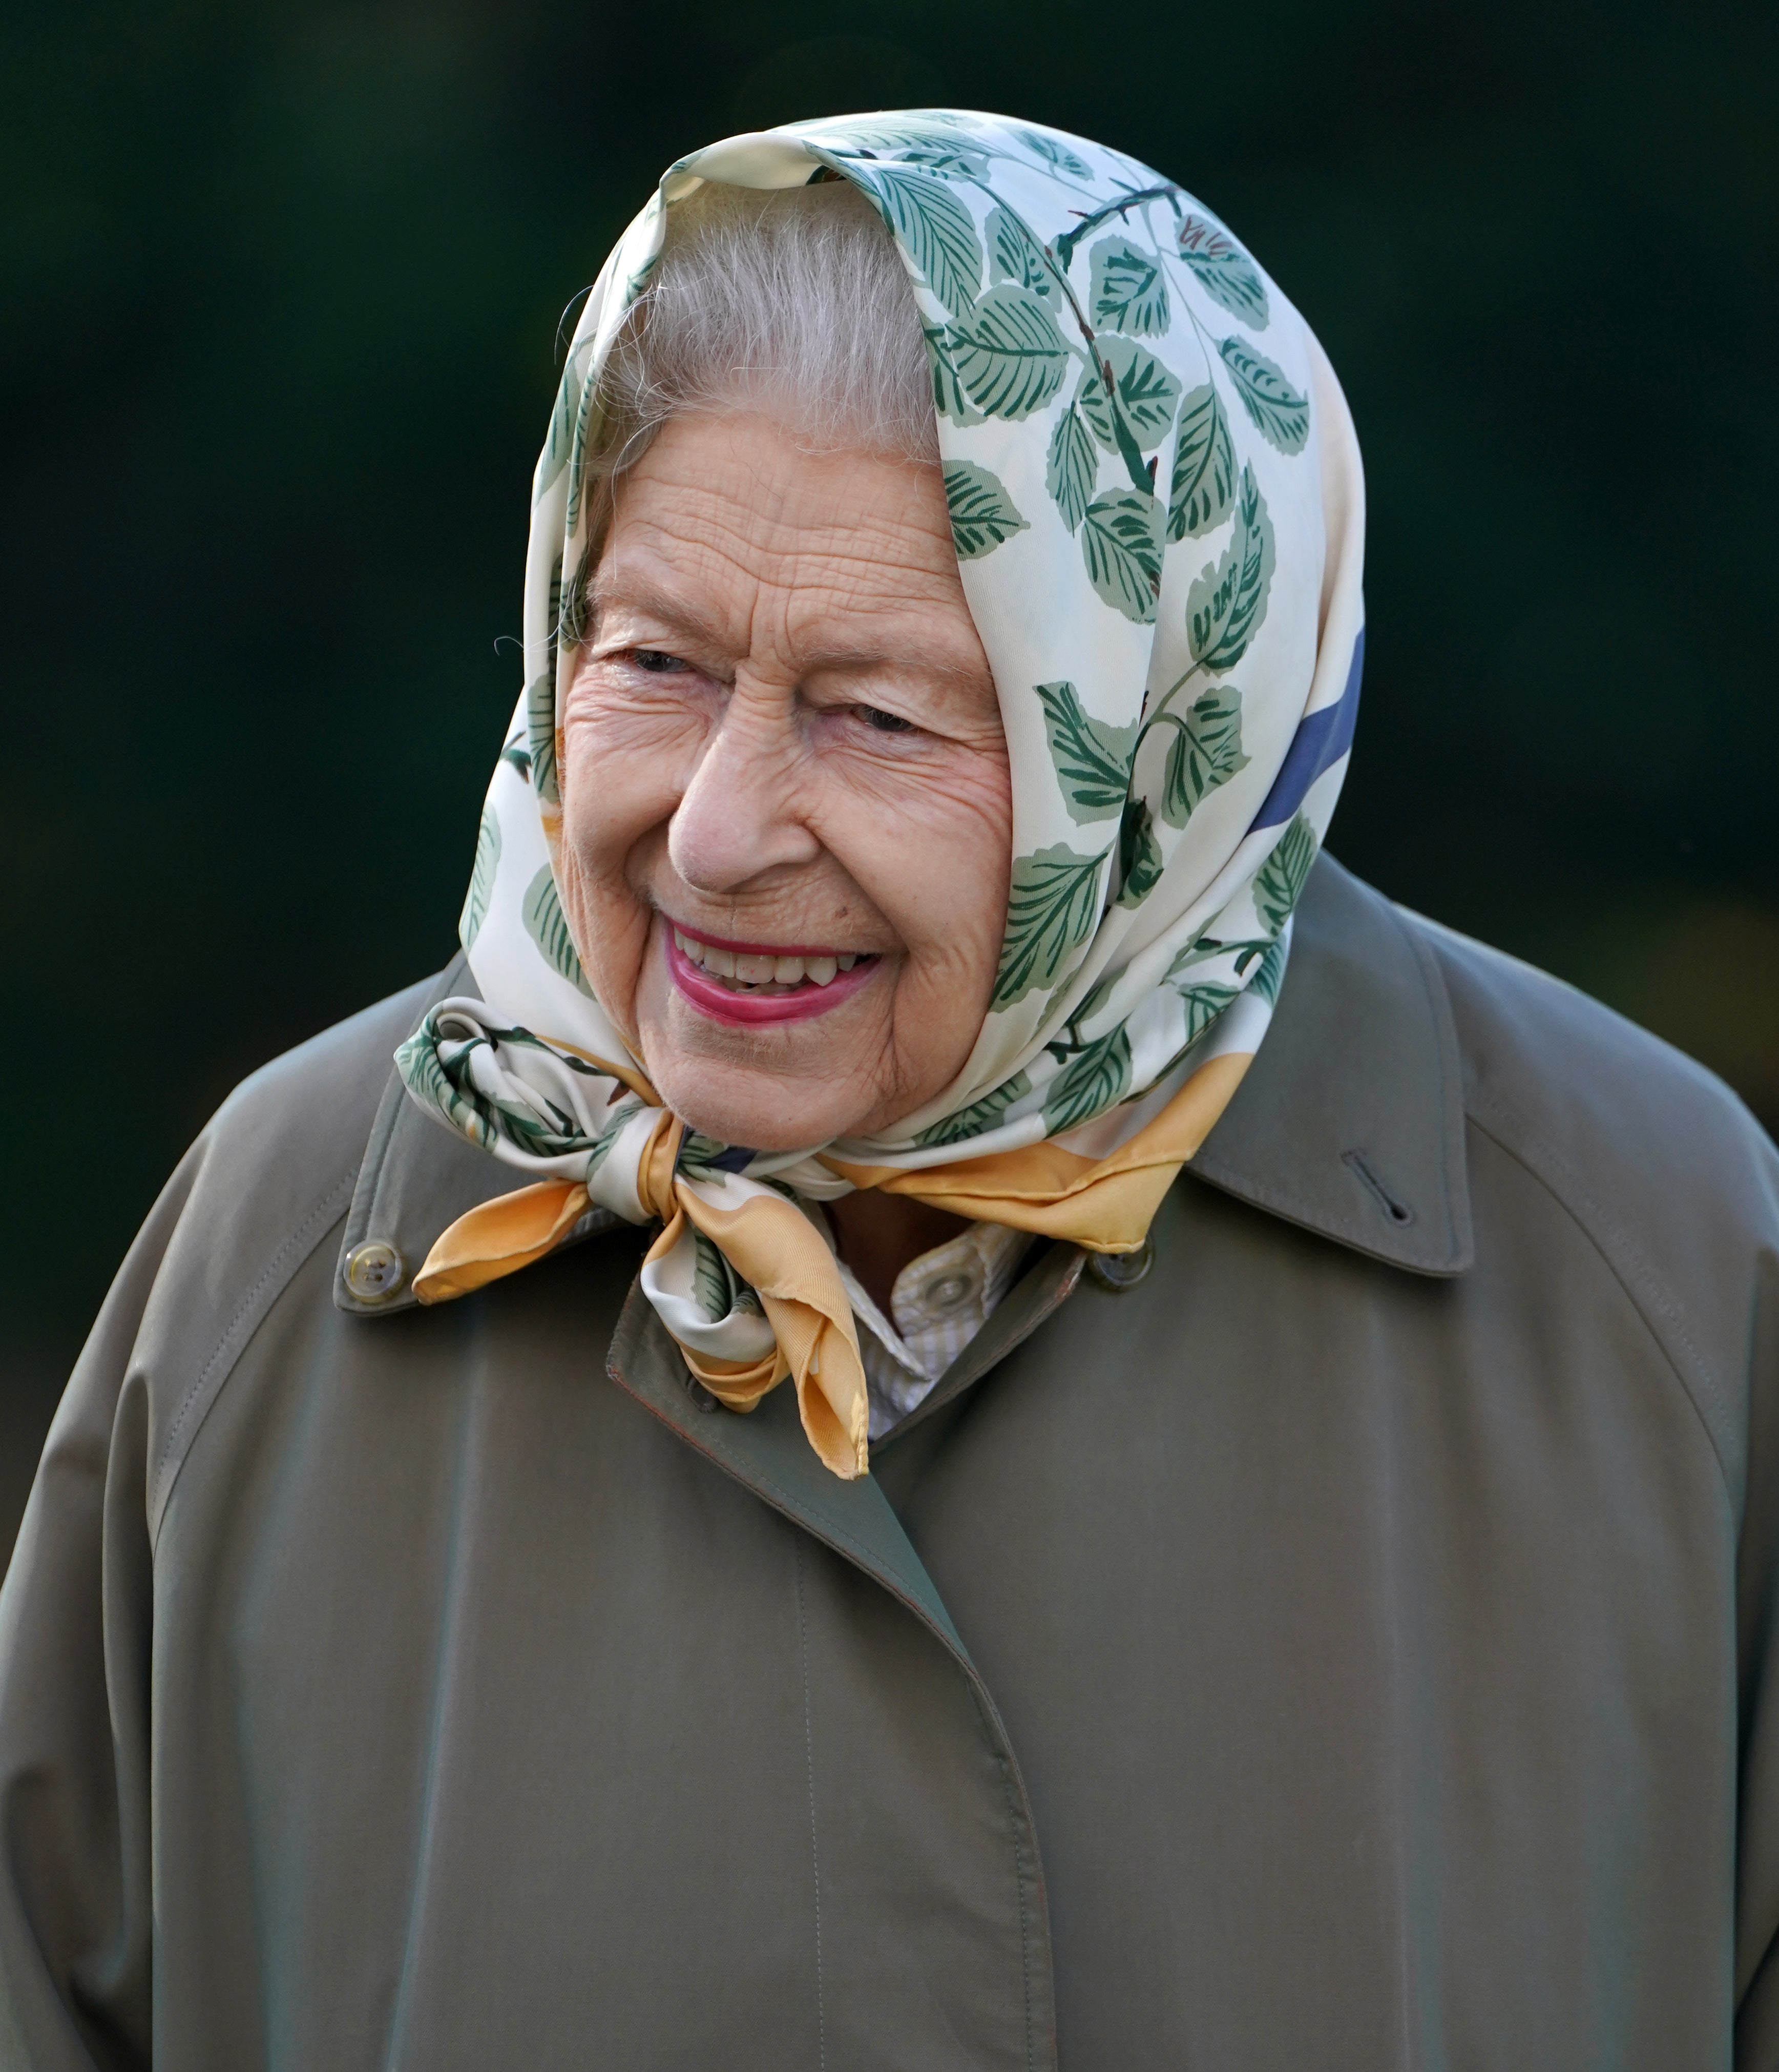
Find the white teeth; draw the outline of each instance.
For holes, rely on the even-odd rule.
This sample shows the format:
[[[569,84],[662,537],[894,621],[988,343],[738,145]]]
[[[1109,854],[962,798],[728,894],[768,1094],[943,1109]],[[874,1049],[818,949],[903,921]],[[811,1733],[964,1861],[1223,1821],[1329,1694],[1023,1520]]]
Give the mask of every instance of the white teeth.
[[[749,989],[768,985],[790,988],[807,980],[820,987],[831,984],[839,972],[851,971],[861,959],[859,952],[811,956],[729,952],[692,937],[675,927],[672,936],[680,950],[689,960],[716,976]]]

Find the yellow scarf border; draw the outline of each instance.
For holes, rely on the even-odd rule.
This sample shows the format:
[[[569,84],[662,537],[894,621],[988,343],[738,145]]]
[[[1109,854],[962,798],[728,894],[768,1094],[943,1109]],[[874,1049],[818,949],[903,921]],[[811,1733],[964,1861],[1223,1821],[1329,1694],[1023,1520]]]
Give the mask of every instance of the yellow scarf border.
[[[644,1264],[671,1252],[688,1221],[718,1246],[737,1273],[757,1290],[777,1342],[774,1353],[747,1366],[713,1359],[680,1343],[688,1369],[729,1410],[747,1412],[787,1375],[794,1379],[801,1423],[819,1457],[843,1480],[869,1473],[869,1402],[854,1319],[831,1251],[812,1223],[783,1196],[762,1190],[731,1211],[716,1207],[675,1170],[684,1125],[664,1111],[638,1168],[637,1194],[647,1214],[664,1223]],[[972,1220],[987,1220],[1073,1243],[1096,1253],[1126,1253],[1140,1248],[1168,1187],[1202,1145],[1239,1085],[1253,1053],[1226,1051],[1205,1062],[1155,1117],[1109,1156],[1095,1161],[1049,1140],[1019,1149],[913,1171],[851,1165],[824,1155],[820,1162],[855,1186],[908,1196]],[[530,1265],[561,1246],[592,1204],[585,1183],[555,1179],[526,1186],[481,1205],[452,1223],[433,1246],[413,1284],[417,1299],[428,1305],[455,1298]]]

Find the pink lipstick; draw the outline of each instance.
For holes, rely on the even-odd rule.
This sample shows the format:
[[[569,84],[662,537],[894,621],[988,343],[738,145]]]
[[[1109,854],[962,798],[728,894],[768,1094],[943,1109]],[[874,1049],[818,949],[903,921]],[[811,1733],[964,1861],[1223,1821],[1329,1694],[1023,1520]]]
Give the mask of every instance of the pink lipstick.
[[[751,1027],[804,1019],[826,1013],[855,995],[873,976],[881,960],[877,956],[811,947],[747,944],[710,936],[672,922],[664,914],[661,918],[667,968],[677,989],[701,1012],[715,1020]]]

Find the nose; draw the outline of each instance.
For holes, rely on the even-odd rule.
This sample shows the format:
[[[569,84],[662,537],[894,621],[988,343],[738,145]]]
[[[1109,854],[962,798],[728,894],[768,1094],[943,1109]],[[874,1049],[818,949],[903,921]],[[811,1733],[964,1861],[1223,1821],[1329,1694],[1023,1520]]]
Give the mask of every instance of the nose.
[[[805,747],[788,693],[737,681],[709,736],[668,827],[668,857],[673,869],[688,886],[708,894],[732,894],[765,874],[815,861],[822,847],[803,820],[809,795]]]

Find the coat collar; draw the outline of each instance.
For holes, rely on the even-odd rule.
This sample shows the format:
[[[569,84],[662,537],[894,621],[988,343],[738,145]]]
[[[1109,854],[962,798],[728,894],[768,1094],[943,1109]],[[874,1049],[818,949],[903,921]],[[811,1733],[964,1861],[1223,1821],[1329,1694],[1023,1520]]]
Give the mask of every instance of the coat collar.
[[[349,1314],[378,1317],[416,1306],[412,1279],[439,1235],[459,1215],[524,1183],[523,1176],[455,1133],[416,1106],[392,1065],[371,1130],[347,1218],[334,1281],[335,1304]],[[401,1278],[393,1290],[374,1300],[355,1293],[347,1270],[359,1248],[372,1244],[392,1248],[401,1260]],[[481,997],[465,957],[461,953],[431,982],[420,1013],[446,997]],[[614,1223],[618,1219],[604,1211],[588,1221],[583,1236]]]
[[[1466,1270],[1473,1256],[1465,1158],[1461,1078],[1451,1011],[1439,969],[1426,945],[1396,908],[1325,856],[1318,862],[1296,911],[1291,956],[1274,1021],[1239,1090],[1187,1172],[1269,1213],[1387,1263],[1425,1275],[1452,1276]],[[335,1274],[335,1301],[348,1313],[380,1315],[413,1305],[412,1276],[442,1231],[460,1214],[516,1184],[510,1169],[454,1136],[409,1101],[392,1070],[367,1145]],[[347,1279],[347,1263],[359,1247],[374,1241],[395,1247],[405,1269],[399,1288],[380,1301],[360,1299]],[[476,992],[461,956],[438,976],[431,999]]]
[[[1187,1172],[1265,1211],[1373,1257],[1421,1274],[1449,1276],[1467,1271],[1474,1259],[1465,1160],[1462,1075],[1453,1019],[1443,978],[1425,940],[1399,910],[1325,855],[1317,864],[1296,911],[1291,952],[1275,1018],[1245,1079]]]

